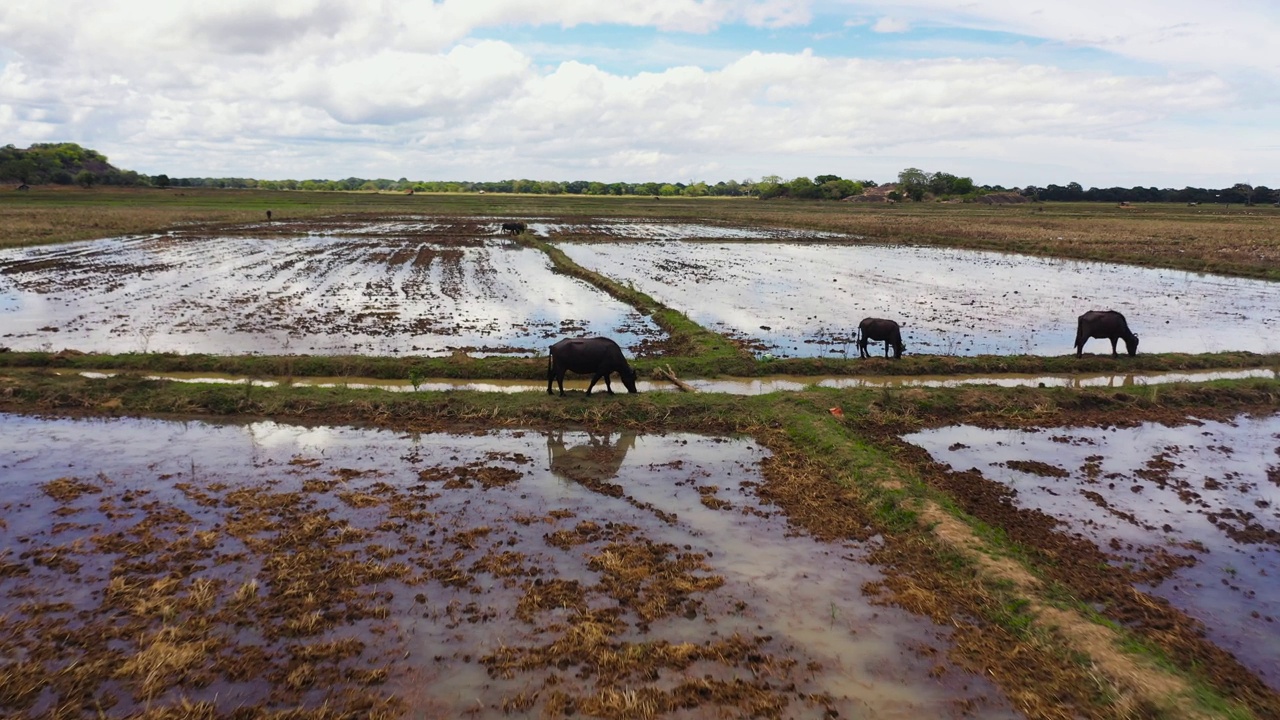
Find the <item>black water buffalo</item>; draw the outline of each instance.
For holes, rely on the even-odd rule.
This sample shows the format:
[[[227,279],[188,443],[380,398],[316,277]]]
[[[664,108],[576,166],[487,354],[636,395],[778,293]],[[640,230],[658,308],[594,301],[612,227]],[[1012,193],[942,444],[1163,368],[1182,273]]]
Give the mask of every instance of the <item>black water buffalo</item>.
[[[518,235],[527,231],[527,225],[523,222],[506,222],[502,224],[502,231],[507,234],[513,235]]]
[[[890,346],[892,346],[895,358],[900,358],[906,346],[902,343],[900,328],[897,322],[892,320],[875,318],[865,318],[860,323],[858,329],[858,345],[861,358],[869,357],[867,350],[868,341],[883,341],[885,345],[885,357],[888,358]]]
[[[590,395],[594,386],[603,377],[607,392],[613,394],[610,382],[610,374],[616,371],[630,394],[638,392],[635,384],[636,374],[626,361],[618,344],[609,338],[595,337],[590,338],[564,339],[551,346],[548,367],[548,394],[553,394],[552,383],[559,382],[559,395],[564,396],[563,382],[566,371],[584,374],[592,373],[592,379],[585,394]]]
[[[1082,356],[1083,346],[1089,338],[1104,338],[1110,340],[1114,357],[1118,356],[1117,349],[1117,340],[1123,338],[1129,355],[1135,355],[1138,347],[1138,337],[1131,332],[1123,315],[1113,310],[1101,311],[1093,310],[1079,316],[1075,346],[1078,358]]]

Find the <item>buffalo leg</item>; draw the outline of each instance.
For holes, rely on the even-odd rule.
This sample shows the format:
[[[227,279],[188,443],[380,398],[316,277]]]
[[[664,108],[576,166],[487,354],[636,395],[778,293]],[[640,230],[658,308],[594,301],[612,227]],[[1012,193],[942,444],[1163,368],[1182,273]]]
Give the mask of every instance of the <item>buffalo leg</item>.
[[[1118,337],[1114,337],[1110,339],[1113,351],[1113,357],[1118,357],[1117,347]]]

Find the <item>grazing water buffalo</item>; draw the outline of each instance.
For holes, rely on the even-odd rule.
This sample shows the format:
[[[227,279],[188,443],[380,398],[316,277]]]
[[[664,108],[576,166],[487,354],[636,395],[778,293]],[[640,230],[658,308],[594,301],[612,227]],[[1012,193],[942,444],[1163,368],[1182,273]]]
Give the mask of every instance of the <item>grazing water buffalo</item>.
[[[892,345],[895,359],[900,357],[905,348],[901,338],[900,328],[897,322],[892,320],[875,318],[865,318],[860,323],[858,329],[859,336],[857,340],[861,358],[869,357],[867,350],[868,341],[883,341],[885,345],[885,357],[888,357],[890,348]]]
[[[523,222],[506,222],[502,224],[502,229],[504,233],[512,235],[518,235],[527,231],[527,225]]]
[[[1117,340],[1123,338],[1129,355],[1135,355],[1138,345],[1138,337],[1131,332],[1123,315],[1113,310],[1084,312],[1078,319],[1078,327],[1075,345],[1078,357],[1082,356],[1083,346],[1089,338],[1104,338],[1110,340],[1114,357],[1119,355],[1116,350]]]
[[[597,337],[591,338],[563,339],[550,347],[547,394],[553,394],[552,383],[559,382],[559,395],[564,396],[563,382],[566,371],[593,375],[586,392],[589,397],[596,382],[603,378],[608,394],[614,394],[611,388],[610,375],[616,371],[630,394],[638,392],[635,384],[636,374],[628,364],[618,344],[609,338]]]

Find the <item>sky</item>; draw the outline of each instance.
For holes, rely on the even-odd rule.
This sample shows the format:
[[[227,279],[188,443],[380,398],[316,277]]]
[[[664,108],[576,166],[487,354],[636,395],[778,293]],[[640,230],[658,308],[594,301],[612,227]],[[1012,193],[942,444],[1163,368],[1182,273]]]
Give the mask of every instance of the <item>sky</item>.
[[[0,145],[72,141],[103,153],[118,167],[152,175],[273,179],[558,180],[695,182],[823,175],[891,182],[905,167],[968,176],[979,185],[1221,187],[1239,183],[1280,187],[1280,3],[1273,0],[1056,0],[901,0],[890,2],[824,0],[233,0],[48,0],[0,3]]]

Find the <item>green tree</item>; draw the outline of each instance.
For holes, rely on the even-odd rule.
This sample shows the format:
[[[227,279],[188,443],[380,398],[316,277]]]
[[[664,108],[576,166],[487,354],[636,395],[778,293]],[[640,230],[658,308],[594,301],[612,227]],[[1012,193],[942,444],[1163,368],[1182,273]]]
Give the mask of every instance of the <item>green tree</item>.
[[[823,196],[820,187],[812,180],[806,177],[797,177],[786,185],[787,191],[787,195],[796,199],[817,199]]]
[[[754,185],[756,195],[762,199],[769,199],[784,194],[785,190],[783,186],[781,177],[776,175],[769,175],[761,178],[759,182]]]
[[[863,188],[861,184],[855,181],[839,179],[823,182],[819,187],[822,197],[826,199],[839,200],[855,195],[859,195],[863,192]]]
[[[899,173],[898,180],[902,194],[916,202],[921,201],[929,187],[930,175],[917,168],[907,168]]]
[[[86,170],[82,170],[75,175],[75,182],[79,185],[85,188],[90,188],[97,180],[96,175],[87,169]]]

